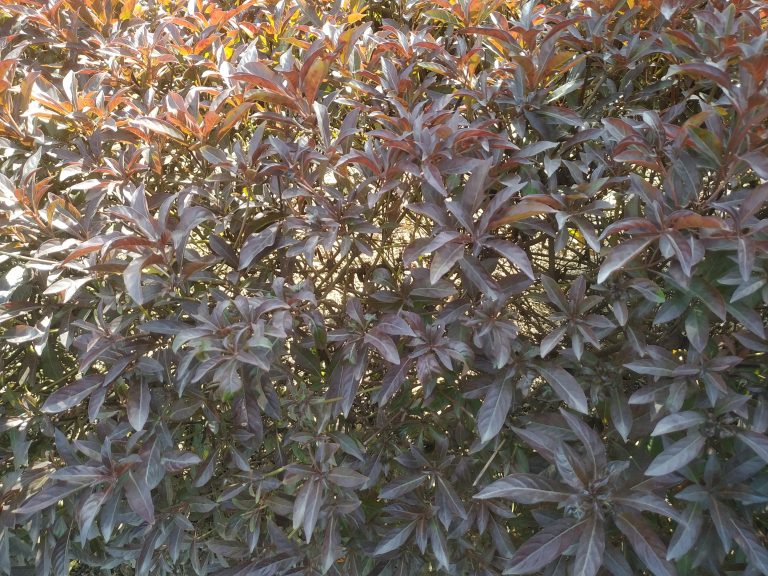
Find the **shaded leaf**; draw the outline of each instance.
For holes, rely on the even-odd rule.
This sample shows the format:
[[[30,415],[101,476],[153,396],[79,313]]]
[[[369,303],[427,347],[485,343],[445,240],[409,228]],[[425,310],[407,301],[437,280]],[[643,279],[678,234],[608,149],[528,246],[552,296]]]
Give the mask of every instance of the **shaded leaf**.
[[[569,519],[560,519],[547,526],[520,546],[513,556],[511,565],[504,570],[504,574],[531,574],[536,572],[559,557],[562,553],[582,536],[587,524],[583,522],[574,522]]]
[[[658,476],[674,472],[685,466],[695,459],[704,447],[706,439],[697,432],[691,434],[669,446],[655,458],[648,467],[645,473],[650,476]]]
[[[589,409],[587,399],[581,386],[572,375],[562,368],[556,366],[552,367],[548,367],[538,366],[538,371],[550,385],[558,396],[562,400],[572,408],[582,413],[587,414]]]

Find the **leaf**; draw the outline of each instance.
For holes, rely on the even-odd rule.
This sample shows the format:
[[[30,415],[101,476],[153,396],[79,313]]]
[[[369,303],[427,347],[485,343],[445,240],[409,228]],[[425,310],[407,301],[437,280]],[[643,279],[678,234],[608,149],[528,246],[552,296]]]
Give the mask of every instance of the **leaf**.
[[[609,407],[609,411],[613,425],[622,438],[627,443],[634,421],[630,406],[623,390],[614,388],[611,391]]]
[[[498,480],[486,487],[473,497],[477,499],[504,498],[523,504],[535,504],[543,502],[564,502],[572,495],[566,486],[558,482],[534,474],[518,473]]]
[[[141,282],[142,278],[143,269],[148,257],[139,257],[131,261],[125,268],[123,272],[123,276],[126,292],[137,304],[142,305],[144,302],[144,296]]]
[[[676,576],[676,570],[666,559],[666,550],[663,543],[656,534],[640,516],[630,513],[619,513],[614,516],[614,523],[626,537],[635,552],[648,569],[656,576]]]
[[[430,283],[434,285],[455,265],[464,254],[465,250],[464,244],[456,242],[449,242],[436,250],[433,254],[430,266]]]
[[[328,480],[341,487],[354,489],[363,486],[368,481],[368,477],[358,472],[346,467],[335,467],[328,474]]]
[[[768,551],[761,542],[754,530],[742,521],[732,516],[730,520],[732,534],[737,543],[746,554],[754,568],[764,574],[768,574]]]
[[[548,367],[538,366],[537,369],[543,378],[547,381],[558,396],[562,400],[572,408],[582,413],[587,414],[589,410],[586,396],[581,386],[572,375],[562,368],[554,366]]]
[[[445,570],[449,570],[450,564],[447,549],[447,544],[445,535],[438,523],[433,520],[430,522],[428,530],[431,545],[431,549],[440,566]]]
[[[558,146],[558,142],[544,141],[539,141],[528,146],[513,153],[511,157],[515,158],[526,159]]]
[[[397,347],[391,337],[387,335],[377,327],[375,327],[364,336],[364,341],[374,347],[386,361],[396,365],[400,364],[400,358]]]
[[[701,62],[694,62],[677,65],[671,65],[668,70],[667,76],[678,74],[684,74],[694,76],[700,76],[712,81],[722,88],[729,90],[732,88],[730,79],[727,73],[713,65]]]
[[[699,308],[690,311],[686,317],[685,324],[686,336],[693,347],[699,352],[703,352],[707,344],[710,332],[710,328],[706,312]]]
[[[293,526],[294,530],[302,526],[304,531],[306,542],[310,542],[319,514],[320,507],[322,503],[322,499],[321,484],[314,478],[309,478],[302,486],[298,493],[294,502],[293,513]]]
[[[155,133],[184,142],[185,140],[185,136],[168,122],[156,118],[146,117],[140,117],[130,121],[131,124]]]
[[[568,326],[563,325],[546,335],[542,340],[540,346],[540,354],[541,358],[546,357],[562,340],[566,333]]]
[[[412,491],[424,483],[428,476],[422,473],[401,477],[389,483],[382,487],[379,493],[379,498],[388,500],[395,499]]]
[[[384,376],[377,400],[380,406],[384,406],[388,401],[399,389],[404,381],[407,374],[411,366],[412,361],[409,357],[398,366],[390,368]]]
[[[529,259],[525,251],[518,246],[506,240],[494,239],[484,243],[505,258],[527,276],[535,281],[535,276]]]
[[[707,417],[702,413],[690,411],[684,411],[671,414],[663,418],[659,421],[650,436],[658,436],[689,429],[707,422]]]
[[[572,576],[595,576],[601,567],[605,548],[605,538],[603,521],[594,515],[590,515],[586,520],[584,529],[577,548],[572,571]]]
[[[486,159],[477,163],[477,164],[471,172],[470,176],[465,185],[461,195],[461,201],[466,211],[470,214],[474,214],[481,205],[484,197],[486,181],[492,164],[491,160]]]
[[[167,335],[175,335],[190,327],[190,326],[177,320],[169,319],[161,319],[147,322],[139,325],[139,329],[146,332],[151,333]]]
[[[129,505],[133,511],[149,524],[154,524],[154,507],[149,486],[147,485],[143,475],[136,476],[132,470],[128,472],[125,484],[125,492]]]
[[[192,452],[174,450],[164,454],[161,461],[166,470],[172,473],[179,472],[190,467],[200,464],[202,460],[198,455]]]
[[[246,240],[241,250],[239,260],[239,270],[246,269],[254,260],[268,249],[274,245],[279,225],[273,224],[262,231],[250,235]]]
[[[77,484],[84,486],[107,480],[110,476],[105,466],[72,465],[60,468],[50,475],[51,480]]]
[[[575,523],[570,519],[564,518],[553,522],[521,545],[512,558],[512,564],[502,573],[507,574],[533,574],[548,564],[559,558],[563,552],[579,539],[586,527],[584,522]]]
[[[407,542],[416,525],[417,521],[413,521],[390,532],[381,538],[376,548],[373,553],[374,556],[378,556],[383,555],[398,549]]]
[[[472,286],[492,300],[497,300],[499,297],[498,287],[496,282],[482,265],[478,259],[466,253],[459,261],[461,269]]]
[[[685,555],[697,544],[703,523],[703,517],[700,504],[693,503],[688,505],[686,509],[681,516],[678,526],[670,541],[666,557],[668,561],[675,560]]]
[[[764,180],[768,180],[768,155],[757,150],[753,150],[753,151],[740,155],[740,159],[746,162],[754,172]]]
[[[41,411],[47,413],[58,413],[69,409],[82,403],[94,390],[100,386],[102,382],[102,378],[95,376],[87,376],[73,383],[60,388],[50,395],[41,407]]]
[[[614,272],[621,269],[630,261],[639,255],[650,243],[650,239],[631,239],[616,246],[609,251],[601,266],[597,279],[597,284],[602,284]]]
[[[402,254],[403,263],[407,266],[416,260],[420,255],[432,253],[446,244],[460,237],[458,231],[442,231],[435,236],[430,238],[421,238],[416,240],[405,249]]]
[[[55,482],[56,483],[49,482],[40,490],[23,502],[21,506],[13,511],[16,514],[30,514],[39,512],[59,502],[71,494],[84,488],[87,484],[70,484]]]
[[[38,338],[41,334],[40,330],[33,326],[25,325],[17,325],[5,331],[2,337],[12,344],[20,344],[32,341]]]
[[[492,220],[489,226],[490,229],[495,229],[507,224],[511,224],[531,217],[550,213],[557,212],[557,209],[544,203],[533,200],[524,199],[505,210],[497,217]]]
[[[137,382],[132,382],[129,388],[127,403],[127,414],[128,420],[132,427],[137,431],[141,431],[146,423],[149,413],[151,395],[146,379],[142,378]]]
[[[568,312],[570,308],[570,305],[565,295],[555,280],[543,274],[540,279],[543,287],[547,295],[549,302],[555,305],[561,312]]]
[[[304,63],[301,70],[301,77],[304,90],[304,94],[307,102],[314,102],[320,85],[330,69],[331,55],[321,53],[319,49],[307,58]]]
[[[83,545],[88,541],[90,531],[96,516],[100,510],[108,495],[108,492],[95,492],[90,495],[77,510],[77,519],[80,536],[81,545]]]
[[[672,376],[674,375],[674,365],[663,364],[655,360],[647,359],[649,360],[638,360],[634,362],[627,363],[623,365],[626,368],[640,374],[659,377]]]
[[[588,426],[579,418],[561,408],[560,412],[568,425],[576,435],[578,439],[584,447],[589,460],[588,465],[595,477],[607,466],[606,450],[602,439],[593,429]]]
[[[634,491],[625,496],[615,496],[613,501],[622,505],[642,512],[649,512],[670,518],[679,522],[681,517],[680,513],[665,499],[652,493],[647,492]]]
[[[330,515],[325,530],[325,535],[321,551],[321,572],[326,573],[334,563],[341,556],[341,536],[336,515]]]
[[[481,442],[487,442],[496,436],[500,431],[505,421],[510,408],[514,394],[514,389],[508,379],[504,378],[496,381],[490,388],[477,415],[477,424]]]
[[[706,443],[706,439],[699,433],[695,432],[672,444],[657,456],[651,463],[644,474],[651,476],[659,476],[672,473],[685,466],[695,459],[704,447]]]
[[[466,519],[467,514],[462,502],[451,483],[443,476],[439,474],[436,477],[437,495],[435,500],[439,509],[438,515],[443,521],[443,523],[447,528],[452,520],[456,518]]]
[[[766,462],[768,462],[768,438],[763,434],[748,430],[742,430],[738,432],[737,437],[757,454],[761,458]]]

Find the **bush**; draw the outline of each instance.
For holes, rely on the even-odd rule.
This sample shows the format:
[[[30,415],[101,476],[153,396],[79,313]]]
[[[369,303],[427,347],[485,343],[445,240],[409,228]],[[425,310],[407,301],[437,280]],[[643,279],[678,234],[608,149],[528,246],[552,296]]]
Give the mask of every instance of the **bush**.
[[[304,575],[530,574],[594,576],[768,574],[768,435],[766,307],[768,300],[768,94],[767,9],[759,0],[404,1],[21,0],[1,5],[0,134],[4,150],[0,180],[2,367],[0,418],[0,574],[33,565],[40,576],[89,566],[139,574]]]

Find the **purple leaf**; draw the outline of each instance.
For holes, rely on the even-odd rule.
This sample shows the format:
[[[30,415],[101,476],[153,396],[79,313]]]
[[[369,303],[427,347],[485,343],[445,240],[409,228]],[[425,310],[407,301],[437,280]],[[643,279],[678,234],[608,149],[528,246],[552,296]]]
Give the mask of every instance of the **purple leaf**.
[[[706,415],[698,412],[688,411],[684,411],[668,415],[659,421],[650,436],[658,436],[688,429],[699,426],[707,421]]]
[[[586,527],[585,521],[575,523],[570,519],[565,518],[553,522],[521,545],[517,550],[512,559],[512,564],[505,570],[503,574],[530,574],[538,572],[543,567],[559,558],[561,554],[581,537]]]
[[[413,521],[388,533],[380,539],[378,544],[373,553],[374,556],[380,556],[396,550],[404,545],[408,540],[416,525],[417,521]]]
[[[82,489],[88,485],[76,483],[72,484],[60,483],[53,483],[49,482],[40,490],[24,501],[22,505],[13,511],[16,514],[31,514],[45,509],[57,503],[77,491]]]
[[[539,366],[537,368],[542,377],[547,381],[558,396],[562,400],[572,408],[582,413],[587,414],[589,410],[586,396],[581,386],[572,375],[562,368],[556,366],[548,367]]]
[[[374,347],[386,361],[396,365],[400,365],[400,358],[397,347],[391,337],[383,333],[383,331],[377,328],[374,328],[365,335],[364,341]]]
[[[740,547],[746,554],[753,568],[764,574],[768,574],[768,551],[754,530],[744,522],[735,518],[731,518],[731,531],[734,538]]]
[[[498,480],[486,487],[473,497],[477,499],[504,498],[523,504],[535,504],[543,502],[565,502],[571,495],[570,489],[560,483],[537,475],[531,474],[518,473]]]
[[[644,474],[651,476],[659,476],[672,473],[687,465],[697,457],[706,444],[706,438],[697,432],[695,432],[670,445],[653,460]]]
[[[565,410],[561,408],[560,412],[568,425],[575,434],[584,447],[587,458],[587,462],[590,473],[596,477],[607,465],[607,461],[605,447],[601,438],[594,430],[585,424],[582,420]]]
[[[573,564],[572,576],[595,576],[601,567],[605,548],[605,538],[603,521],[595,515],[592,515],[586,519],[585,524],[576,552]]]
[[[666,560],[666,550],[664,544],[653,529],[638,515],[630,513],[620,513],[614,516],[614,523],[625,536],[635,552],[648,569],[656,576],[676,576],[677,573],[673,565]]]
[[[382,487],[379,493],[380,498],[388,500],[395,499],[412,491],[421,485],[428,477],[427,475],[420,473],[419,474],[411,475],[398,478]]]
[[[514,388],[507,378],[496,381],[490,388],[477,415],[477,422],[478,430],[480,434],[481,442],[487,442],[496,436],[500,431],[505,421],[513,399]]]
[[[60,388],[50,395],[41,407],[41,411],[47,413],[59,413],[75,406],[79,404],[92,393],[95,389],[101,385],[103,378],[96,376],[87,376],[73,383]]]
[[[77,514],[77,519],[80,536],[81,545],[85,544],[88,540],[88,536],[96,516],[99,512],[108,495],[108,492],[94,492],[78,507]]]
[[[238,269],[242,270],[250,266],[252,262],[266,250],[274,245],[276,238],[279,224],[273,224],[265,229],[248,237],[245,242],[240,253]]]
[[[620,244],[611,249],[602,263],[597,279],[597,283],[602,284],[614,272],[622,268],[629,262],[640,254],[650,243],[650,239],[631,239]]]
[[[748,430],[743,430],[738,432],[737,437],[757,454],[761,458],[766,462],[768,462],[768,438],[763,434]]]
[[[506,240],[495,239],[485,242],[486,245],[494,250],[506,259],[532,280],[536,279],[529,259],[525,251],[518,246]]]
[[[164,454],[162,458],[162,464],[168,472],[178,472],[201,463],[202,459],[198,455],[191,452],[174,450]]]
[[[700,504],[691,503],[682,514],[677,528],[670,541],[666,557],[667,560],[675,560],[683,556],[687,553],[697,544],[703,523],[703,517]]]
[[[143,475],[134,475],[134,471],[129,471],[125,483],[125,492],[129,505],[133,511],[149,524],[154,524],[154,506],[151,495],[151,491],[149,487],[146,483]]]
[[[498,286],[496,282],[478,260],[471,255],[465,254],[459,261],[461,268],[469,282],[473,286],[479,291],[492,300],[497,300],[499,296]]]
[[[436,250],[433,254],[430,266],[430,283],[434,285],[455,265],[464,254],[465,250],[464,244],[456,242],[451,242]]]
[[[329,472],[327,476],[330,481],[339,486],[345,488],[350,488],[354,489],[359,488],[367,482],[368,477],[349,468],[343,467],[336,467]]]
[[[398,366],[390,368],[384,376],[377,400],[380,406],[384,406],[388,401],[399,389],[404,381],[412,362],[409,357]]]
[[[132,382],[129,388],[127,403],[127,419],[136,432],[142,430],[147,420],[149,413],[151,395],[148,385],[143,378],[136,382]]]

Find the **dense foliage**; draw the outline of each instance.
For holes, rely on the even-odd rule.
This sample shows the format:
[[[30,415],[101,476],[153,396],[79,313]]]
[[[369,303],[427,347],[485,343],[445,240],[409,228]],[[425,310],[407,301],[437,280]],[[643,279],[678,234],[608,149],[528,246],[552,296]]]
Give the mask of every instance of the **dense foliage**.
[[[532,574],[587,576],[768,574],[768,388],[768,154],[768,7],[759,0],[449,0],[425,1],[3,0],[0,4],[0,275],[0,575],[32,565],[39,576],[90,566],[137,574],[305,575]]]

